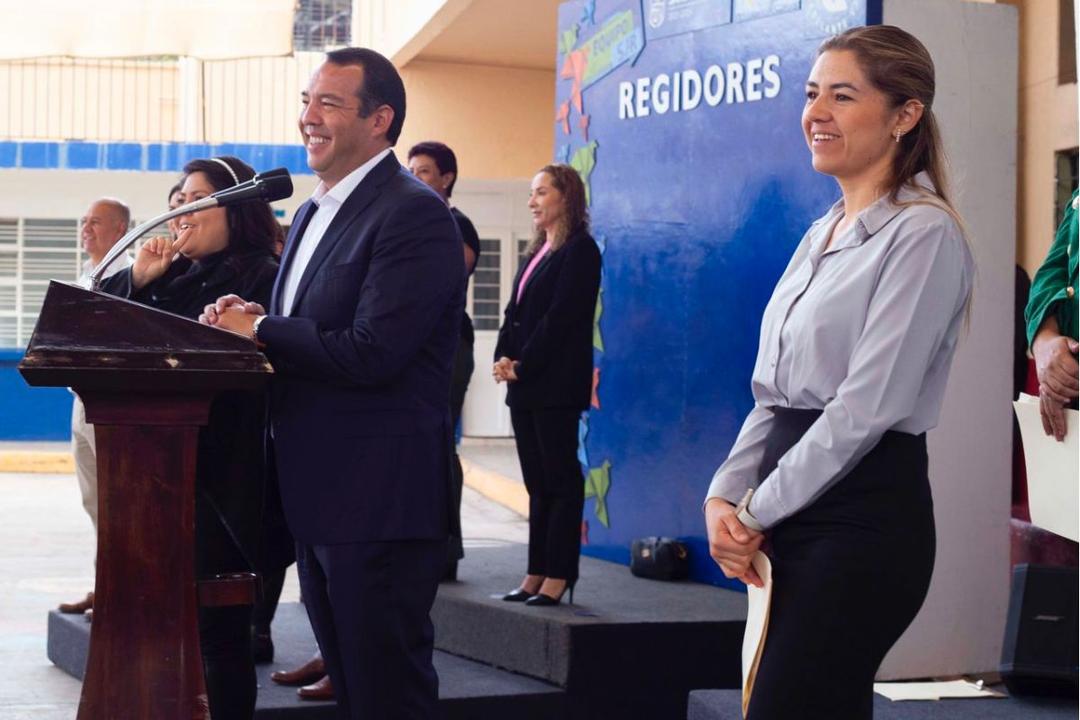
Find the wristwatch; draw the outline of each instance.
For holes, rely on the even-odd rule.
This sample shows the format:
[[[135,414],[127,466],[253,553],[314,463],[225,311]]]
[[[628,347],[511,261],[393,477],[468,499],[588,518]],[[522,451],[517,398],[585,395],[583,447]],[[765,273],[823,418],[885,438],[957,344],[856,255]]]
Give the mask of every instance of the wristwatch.
[[[266,319],[267,315],[261,315],[254,320],[252,328],[252,339],[256,341],[257,343],[262,344],[258,336],[259,328],[262,322],[262,321]]]

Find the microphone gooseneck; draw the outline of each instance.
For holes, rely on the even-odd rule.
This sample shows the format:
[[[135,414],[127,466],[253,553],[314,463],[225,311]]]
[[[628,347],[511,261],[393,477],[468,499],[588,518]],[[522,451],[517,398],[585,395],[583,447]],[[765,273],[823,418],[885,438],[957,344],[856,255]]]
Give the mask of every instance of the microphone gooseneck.
[[[112,262],[124,252],[138,239],[157,226],[175,217],[190,213],[194,213],[216,207],[223,207],[237,203],[258,200],[270,202],[287,198],[293,194],[293,185],[288,170],[284,168],[276,168],[257,175],[245,182],[218,192],[161,214],[139,225],[127,233],[113,246],[90,276],[90,286],[92,290],[98,290],[105,272]]]

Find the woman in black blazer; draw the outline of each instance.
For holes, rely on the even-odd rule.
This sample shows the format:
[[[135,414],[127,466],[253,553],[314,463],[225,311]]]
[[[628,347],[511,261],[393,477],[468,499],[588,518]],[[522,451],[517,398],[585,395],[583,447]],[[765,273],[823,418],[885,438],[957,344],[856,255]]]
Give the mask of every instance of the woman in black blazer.
[[[529,203],[537,233],[517,274],[498,339],[493,374],[497,382],[508,382],[507,396],[523,477],[530,496],[530,530],[527,574],[519,587],[502,598],[507,601],[522,601],[530,605],[556,605],[569,587],[571,602],[578,571],[581,520],[584,501],[584,478],[577,457],[579,417],[589,404],[593,371],[592,343],[594,314],[600,280],[601,255],[589,232],[584,185],[576,170],[563,163],[544,167],[533,179]]]

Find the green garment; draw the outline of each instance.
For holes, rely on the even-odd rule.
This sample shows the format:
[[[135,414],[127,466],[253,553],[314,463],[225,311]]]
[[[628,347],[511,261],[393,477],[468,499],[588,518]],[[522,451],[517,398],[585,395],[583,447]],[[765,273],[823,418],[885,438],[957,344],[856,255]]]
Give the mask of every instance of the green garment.
[[[1078,265],[1078,191],[1074,191],[1047,257],[1034,276],[1025,313],[1028,343],[1030,347],[1040,326],[1050,313],[1054,313],[1062,334],[1074,339],[1078,339],[1078,299],[1077,295]]]

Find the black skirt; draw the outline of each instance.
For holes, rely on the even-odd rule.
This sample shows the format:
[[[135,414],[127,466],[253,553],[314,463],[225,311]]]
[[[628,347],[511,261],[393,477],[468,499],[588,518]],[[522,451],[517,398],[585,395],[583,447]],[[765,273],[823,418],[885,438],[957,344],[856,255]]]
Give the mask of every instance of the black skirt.
[[[859,720],[872,717],[873,680],[882,659],[916,615],[925,598],[933,569],[935,549],[933,506],[928,479],[925,434],[916,435],[889,430],[855,468],[810,505],[777,525],[768,532],[768,552],[773,565],[773,590],[766,641],[748,712],[748,720],[781,720],[800,719]],[[775,423],[767,438],[759,479],[764,479],[820,415],[821,411],[774,408]]]

